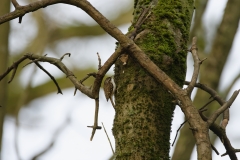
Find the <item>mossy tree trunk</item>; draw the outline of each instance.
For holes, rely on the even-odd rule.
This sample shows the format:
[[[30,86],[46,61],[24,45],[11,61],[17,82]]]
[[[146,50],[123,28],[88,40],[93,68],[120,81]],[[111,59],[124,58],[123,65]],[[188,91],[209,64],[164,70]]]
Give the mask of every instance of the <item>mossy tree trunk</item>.
[[[115,95],[116,106],[115,107],[116,113],[114,121],[113,133],[115,138],[116,146],[116,151],[115,155],[117,159],[169,159],[169,151],[170,145],[169,141],[170,137],[172,116],[175,108],[172,95],[161,85],[160,85],[143,69],[141,67],[136,60],[130,57],[126,66],[121,64],[123,62],[117,61],[115,65],[115,80],[117,87]],[[157,65],[171,77],[178,85],[182,86],[185,79],[186,69],[186,64],[187,46],[190,25],[193,9],[193,0],[186,0],[164,1],[158,0],[152,9],[147,19],[141,27],[141,32],[135,37],[135,42],[150,58]],[[149,0],[135,0],[134,20],[134,24],[142,11],[141,7],[145,7],[149,5]]]

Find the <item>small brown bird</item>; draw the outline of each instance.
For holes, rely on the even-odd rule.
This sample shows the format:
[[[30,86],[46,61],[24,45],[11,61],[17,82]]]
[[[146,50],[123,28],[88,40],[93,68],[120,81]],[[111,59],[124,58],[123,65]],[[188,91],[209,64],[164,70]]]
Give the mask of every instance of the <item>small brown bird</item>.
[[[103,86],[104,90],[105,96],[108,102],[109,98],[111,102],[113,107],[115,108],[114,102],[113,101],[113,97],[116,87],[114,80],[114,78],[112,75],[111,77],[107,77],[104,82],[104,88]]]
[[[128,54],[122,54],[120,57],[121,62],[123,62],[123,65],[126,65],[128,60]]]

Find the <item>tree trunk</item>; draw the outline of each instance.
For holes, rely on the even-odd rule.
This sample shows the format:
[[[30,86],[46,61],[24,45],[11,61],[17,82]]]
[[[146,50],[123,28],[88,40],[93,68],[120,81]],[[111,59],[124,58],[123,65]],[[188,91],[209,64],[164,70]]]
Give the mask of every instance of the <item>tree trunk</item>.
[[[1,56],[0,61],[0,73],[4,73],[6,71],[8,63],[8,57],[9,53],[8,48],[8,44],[9,26],[9,22],[5,22],[7,23],[2,24],[0,28],[0,52]],[[4,120],[6,107],[7,97],[7,78],[4,78],[0,83],[0,153],[2,150],[2,144],[3,126]],[[0,10],[0,15],[3,15],[10,12],[10,2],[7,0],[3,0],[1,1]]]
[[[113,133],[115,138],[116,147],[116,151],[115,155],[117,159],[169,159],[169,151],[170,145],[169,141],[171,128],[171,124],[173,113],[175,106],[173,102],[174,98],[172,96],[163,86],[158,84],[133,58],[129,57],[127,65],[123,65],[119,59],[115,65],[115,80],[117,87],[115,95],[115,99],[116,103],[115,107],[116,113],[114,121]],[[189,0],[177,0],[175,1],[154,1],[157,2],[147,15],[148,17],[141,27],[141,32],[135,37],[135,42],[150,58],[157,65],[171,77],[178,85],[182,86],[185,79],[186,69],[186,55],[190,24],[193,10],[193,1]],[[149,2],[145,0],[135,1],[134,21],[134,25],[142,11],[141,7],[149,5]]]

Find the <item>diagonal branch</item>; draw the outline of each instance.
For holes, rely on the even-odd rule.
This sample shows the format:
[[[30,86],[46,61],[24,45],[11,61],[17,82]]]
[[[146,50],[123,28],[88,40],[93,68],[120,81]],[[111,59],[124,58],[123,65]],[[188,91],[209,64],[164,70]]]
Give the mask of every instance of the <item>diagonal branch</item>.
[[[28,5],[24,6],[20,6],[17,2],[16,0],[13,0],[13,3],[15,7],[15,10],[12,12],[6,14],[0,17],[0,24],[4,23],[11,20],[19,17],[23,17],[26,14],[30,12],[36,11],[37,10],[41,8],[48,7],[46,6],[52,5],[54,4],[63,2],[65,0],[44,0],[38,1],[31,3]]]
[[[57,95],[58,93],[63,94],[57,82],[53,76],[38,63],[39,62],[33,62],[42,70],[52,79],[58,90]]]
[[[228,108],[230,107],[238,95],[240,90],[236,90],[238,91],[235,91],[229,100],[225,103],[216,111],[211,115],[207,122],[209,123],[210,126],[215,120],[216,120],[218,116],[222,113]]]
[[[203,90],[210,94],[212,98],[213,97],[221,106],[225,103],[225,100],[224,100],[218,95],[216,91],[204,84],[200,83],[196,83],[194,86]],[[185,81],[184,83],[185,85],[189,85],[191,83],[189,81]]]
[[[102,125],[106,134],[107,137],[111,148],[114,155],[114,152],[110,139],[104,126],[103,122],[102,121]]]
[[[16,9],[17,8],[20,6],[16,0],[12,0],[12,3]]]
[[[5,72],[1,75],[0,76],[0,81],[13,70],[12,76],[11,77],[9,81],[7,82],[10,83],[13,79],[14,77],[19,64],[28,58],[27,56],[24,56],[17,61],[12,64],[13,65],[9,67],[6,72]]]

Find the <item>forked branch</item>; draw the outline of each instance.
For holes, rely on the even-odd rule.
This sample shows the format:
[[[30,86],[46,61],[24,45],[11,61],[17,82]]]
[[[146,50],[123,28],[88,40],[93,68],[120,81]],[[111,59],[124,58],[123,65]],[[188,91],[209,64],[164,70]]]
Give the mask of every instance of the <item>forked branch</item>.
[[[202,114],[202,112],[203,106],[199,111],[199,113],[204,121],[207,121],[209,125],[209,129],[211,130],[219,137],[223,144],[231,160],[237,160],[236,153],[237,149],[234,149],[231,144],[226,134],[226,133],[225,129],[228,121],[228,119],[222,118],[224,119],[222,120],[227,122],[222,122],[221,126],[215,123],[216,118],[222,113],[227,115],[229,117],[229,108],[237,96],[239,92],[239,90],[234,92],[230,99],[227,102],[222,99],[217,93],[216,91],[205,85],[200,83],[196,83],[195,86],[205,91],[210,94],[212,98],[205,106],[209,103],[215,100],[222,106],[209,117],[211,118],[208,118]],[[185,85],[188,85],[190,82],[185,81]]]
[[[225,103],[216,111],[211,115],[207,122],[209,123],[210,126],[215,120],[216,120],[219,115],[223,113],[226,109],[230,108],[230,107],[238,95],[239,94],[239,90],[238,90],[236,91],[235,91],[229,100]]]
[[[76,88],[77,88],[82,92],[91,98],[93,98],[93,96],[91,90],[80,83],[79,83],[77,79],[71,71],[62,63],[60,59],[49,57],[37,55],[31,53],[27,53],[21,58],[17,61],[12,64],[7,70],[6,72],[1,75],[0,76],[0,80],[1,80],[8,74],[12,71],[13,71],[12,77],[11,78],[9,82],[11,82],[15,74],[19,64],[23,62],[24,60],[29,59],[33,62],[41,69],[47,74],[48,74],[57,86],[59,94],[60,93],[61,93],[60,87],[57,84],[57,83],[51,74],[46,71],[38,62],[47,62],[52,64],[59,68],[72,82]]]

